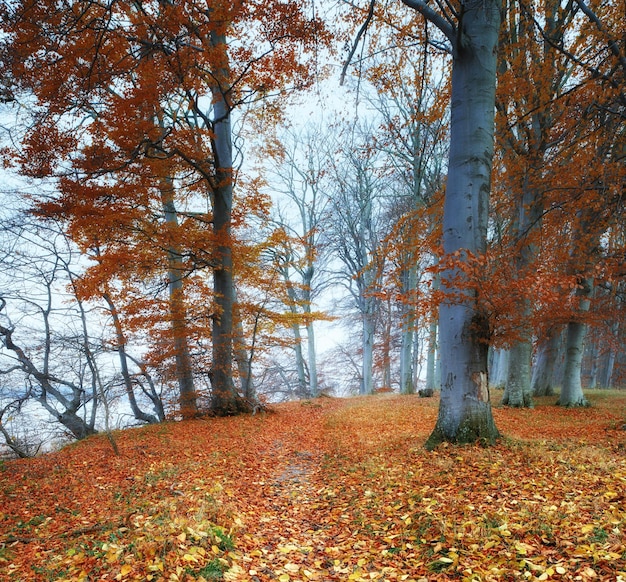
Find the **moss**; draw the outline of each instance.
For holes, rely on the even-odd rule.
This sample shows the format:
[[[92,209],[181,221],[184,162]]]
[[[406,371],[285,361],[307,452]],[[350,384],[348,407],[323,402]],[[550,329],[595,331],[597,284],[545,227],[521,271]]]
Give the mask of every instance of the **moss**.
[[[455,431],[449,434],[442,428],[442,415],[440,414],[435,428],[425,444],[426,450],[433,450],[441,443],[445,441],[455,444],[469,444],[478,443],[488,446],[493,445],[501,436],[495,424],[492,413],[491,406],[487,404],[475,402],[465,406],[461,421]]]

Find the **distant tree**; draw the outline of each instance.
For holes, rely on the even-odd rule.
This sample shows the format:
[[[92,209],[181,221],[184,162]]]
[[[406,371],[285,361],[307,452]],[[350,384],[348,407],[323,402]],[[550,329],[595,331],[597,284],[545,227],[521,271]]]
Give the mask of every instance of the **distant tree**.
[[[382,209],[384,190],[384,168],[378,151],[371,145],[371,134],[366,131],[362,132],[356,129],[348,129],[345,145],[336,144],[340,151],[334,154],[332,173],[331,215],[332,221],[325,231],[329,246],[344,266],[339,276],[342,284],[349,294],[359,316],[361,339],[360,350],[362,361],[359,394],[371,394],[374,390],[374,350],[377,322],[381,312],[380,297],[381,286],[380,281],[381,266],[383,262],[381,242],[385,235]]]
[[[269,169],[274,200],[272,223],[285,234],[282,244],[275,249],[280,260],[279,271],[284,280],[290,301],[289,308],[295,315],[302,314],[303,325],[295,319],[292,326],[295,342],[294,349],[297,372],[302,393],[307,397],[319,395],[316,352],[314,303],[329,283],[329,276],[326,266],[329,254],[323,243],[323,228],[328,219],[327,213],[330,201],[326,191],[329,167],[326,148],[323,143],[329,140],[320,127],[308,125],[298,131],[285,131],[270,141],[266,147],[271,164]],[[306,329],[306,343],[301,336],[301,328]],[[302,346],[306,344],[306,358]]]

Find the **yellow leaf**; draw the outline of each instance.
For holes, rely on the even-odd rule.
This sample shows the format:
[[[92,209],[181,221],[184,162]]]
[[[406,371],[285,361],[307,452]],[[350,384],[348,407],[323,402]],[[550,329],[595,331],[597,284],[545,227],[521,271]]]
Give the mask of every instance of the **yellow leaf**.
[[[125,576],[129,574],[132,570],[132,566],[128,564],[124,564],[121,569],[120,572],[122,576]]]
[[[280,575],[278,579],[279,581],[280,582],[288,582],[290,581],[290,577],[289,574],[285,574],[287,573]]]
[[[186,538],[186,533],[184,532],[177,536],[177,539],[181,542],[185,542]]]

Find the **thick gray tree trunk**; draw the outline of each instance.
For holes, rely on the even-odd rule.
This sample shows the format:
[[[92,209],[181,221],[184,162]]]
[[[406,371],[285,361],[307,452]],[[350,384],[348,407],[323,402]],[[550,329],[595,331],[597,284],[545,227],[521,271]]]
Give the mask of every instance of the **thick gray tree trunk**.
[[[589,404],[583,393],[581,378],[582,364],[584,349],[584,341],[586,330],[586,324],[579,320],[572,320],[567,325],[567,334],[565,352],[565,370],[558,405],[568,407],[588,406]],[[590,305],[589,297],[592,291],[593,283],[591,279],[585,279],[576,291],[576,295],[579,299],[579,312],[583,314],[589,311]]]
[[[524,339],[510,348],[509,353],[508,372],[506,380],[505,389],[502,400],[502,404],[513,407],[533,407],[531,388],[532,343],[529,339]]]
[[[509,350],[498,348],[500,349],[493,349],[490,353],[490,385],[499,388],[504,387],[508,373],[509,361]]]
[[[531,388],[533,396],[551,396],[555,394],[553,381],[555,364],[558,356],[561,339],[561,335],[555,328],[550,328],[546,333],[546,335],[539,344],[532,373]]]
[[[486,251],[487,222],[493,152],[497,50],[501,4],[500,0],[467,0],[459,5],[458,30],[452,29],[448,20],[437,16],[424,2],[414,1],[406,3],[421,11],[445,32],[453,46],[450,140],[450,149],[443,221],[443,237],[444,257],[457,256],[462,259],[469,253],[480,254]],[[445,292],[454,296],[440,304],[439,340],[442,381],[439,414],[436,427],[425,445],[430,449],[442,441],[471,442],[478,440],[493,443],[499,436],[492,414],[489,392],[487,366],[489,323],[478,307],[478,299],[473,291],[461,288],[454,281],[455,272],[443,272],[442,287]]]

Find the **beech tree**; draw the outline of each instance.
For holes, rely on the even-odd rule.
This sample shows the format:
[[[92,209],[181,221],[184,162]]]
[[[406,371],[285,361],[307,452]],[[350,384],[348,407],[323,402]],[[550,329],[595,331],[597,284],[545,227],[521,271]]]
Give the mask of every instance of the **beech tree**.
[[[426,389],[435,389],[435,363],[437,326],[426,306],[424,285],[425,269],[437,260],[440,211],[438,203],[443,184],[447,151],[447,111],[444,105],[447,86],[435,71],[437,59],[430,56],[430,48],[425,41],[417,52],[413,46],[400,46],[380,57],[381,61],[368,68],[366,75],[378,93],[372,104],[381,118],[380,128],[375,137],[376,147],[384,152],[389,178],[389,219],[395,226],[384,242],[388,250],[385,254],[393,264],[385,289],[394,288],[394,302],[398,307],[400,333],[400,390],[404,393],[415,393],[415,366],[420,357],[416,335],[422,321],[429,320]]]
[[[324,141],[329,140],[329,133],[324,134],[320,126],[307,125],[300,131],[284,131],[275,138],[269,139],[265,150],[272,161],[269,171],[272,176],[271,185],[275,198],[272,213],[272,223],[285,234],[283,242],[275,251],[281,259],[280,269],[290,301],[289,308],[297,318],[292,325],[295,341],[294,349],[298,381],[303,395],[316,397],[319,393],[315,333],[315,303],[321,292],[329,285],[327,271],[328,253],[323,242],[323,230],[328,220],[327,212],[329,204],[327,192],[328,154]],[[302,339],[301,328],[306,331],[306,342]],[[306,346],[306,358],[303,352]]]
[[[10,63],[14,91],[32,92],[37,101],[34,123],[27,132],[20,162],[24,172],[34,177],[59,176],[66,204],[57,205],[57,212],[71,222],[86,216],[80,213],[84,182],[91,179],[98,214],[113,224],[116,207],[106,202],[126,203],[129,210],[151,206],[150,197],[162,198],[169,231],[178,231],[178,240],[161,241],[161,257],[169,257],[170,291],[178,363],[183,416],[194,416],[197,406],[185,359],[184,307],[175,284],[181,280],[181,262],[184,258],[185,278],[198,269],[211,270],[212,368],[212,407],[215,413],[228,414],[246,407],[233,385],[234,277],[234,184],[236,179],[230,114],[259,100],[268,104],[261,112],[268,120],[278,115],[280,105],[268,101],[295,86],[304,87],[311,80],[309,62],[318,47],[329,40],[321,21],[308,18],[300,4],[279,2],[200,3],[124,2],[103,5],[89,0],[74,0],[66,5],[15,3],[4,12],[5,32],[3,61]],[[205,209],[199,213],[187,202],[185,228],[174,228],[171,187],[186,201],[198,196]],[[142,245],[149,245],[150,230],[142,232]],[[255,204],[242,195],[241,202]],[[53,212],[50,204],[41,211]],[[137,221],[129,227],[136,233]]]
[[[492,444],[499,435],[492,416],[487,371],[487,356],[490,332],[488,320],[479,308],[478,291],[463,288],[462,264],[469,258],[479,256],[486,251],[488,208],[493,158],[494,120],[498,38],[501,16],[501,2],[494,0],[465,0],[456,7],[439,5],[439,11],[422,0],[402,0],[406,5],[416,10],[441,30],[447,39],[452,57],[452,77],[450,127],[450,148],[443,220],[443,257],[451,266],[442,272],[441,285],[445,298],[439,308],[439,341],[441,364],[441,400],[437,424],[427,443],[427,447],[432,448],[442,441],[471,442],[479,439]]]
[[[85,311],[76,297],[64,292],[63,286],[71,283],[68,271],[71,248],[62,234],[44,226],[40,232],[28,230],[23,223],[11,231],[13,250],[11,258],[6,257],[2,264],[3,282],[0,298],[0,342],[3,347],[1,357],[0,374],[8,379],[14,390],[13,401],[21,404],[15,409],[19,412],[26,401],[35,402],[73,438],[80,439],[96,432],[98,416],[105,396],[100,389],[101,375],[95,354],[97,349],[93,344],[85,324]],[[11,287],[6,284],[9,269],[11,277]],[[20,393],[14,393],[19,386]]]
[[[385,236],[381,210],[383,202],[383,175],[384,171],[379,152],[369,144],[371,140],[369,130],[359,132],[357,128],[348,128],[343,154],[334,156],[333,165],[334,192],[331,197],[332,221],[325,233],[330,247],[343,264],[344,270],[339,274],[342,284],[348,292],[360,320],[360,347],[361,363],[360,394],[372,394],[374,390],[374,353],[375,339],[381,307],[382,240]]]

